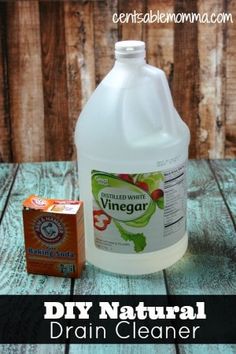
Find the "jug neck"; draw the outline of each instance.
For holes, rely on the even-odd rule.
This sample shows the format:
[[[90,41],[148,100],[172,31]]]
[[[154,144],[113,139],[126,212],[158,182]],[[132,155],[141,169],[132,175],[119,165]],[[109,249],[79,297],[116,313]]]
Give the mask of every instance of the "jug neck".
[[[120,66],[132,66],[134,67],[144,65],[146,64],[146,62],[145,58],[116,58],[115,63],[115,67]]]

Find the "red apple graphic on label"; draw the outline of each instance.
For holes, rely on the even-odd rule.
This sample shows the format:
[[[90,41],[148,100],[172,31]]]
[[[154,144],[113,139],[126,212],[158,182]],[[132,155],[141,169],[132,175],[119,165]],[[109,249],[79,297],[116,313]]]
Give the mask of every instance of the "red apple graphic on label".
[[[120,174],[117,176],[121,179],[130,183],[133,183],[133,179],[131,175],[127,174]]]
[[[137,183],[136,181],[136,186],[137,186],[141,189],[146,190],[144,191],[148,192],[148,184],[144,182],[138,181]]]
[[[151,194],[151,198],[155,201],[159,200],[160,198],[164,196],[164,194],[163,190],[159,189],[154,190]]]

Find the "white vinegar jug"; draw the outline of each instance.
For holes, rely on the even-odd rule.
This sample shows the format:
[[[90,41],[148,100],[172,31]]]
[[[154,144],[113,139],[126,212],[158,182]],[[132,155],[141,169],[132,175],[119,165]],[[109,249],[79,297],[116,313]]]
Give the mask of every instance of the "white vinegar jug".
[[[174,107],[167,81],[163,71],[147,64],[145,60],[145,43],[140,41],[122,41],[115,44],[115,65],[95,90],[83,110],[76,126],[75,138],[78,154],[80,197],[84,202],[85,215],[86,259],[94,265],[107,271],[131,275],[153,273],[171,265],[181,258],[186,251],[188,238],[186,228],[186,165],[188,157],[188,147],[190,138],[189,129],[179,116]]]

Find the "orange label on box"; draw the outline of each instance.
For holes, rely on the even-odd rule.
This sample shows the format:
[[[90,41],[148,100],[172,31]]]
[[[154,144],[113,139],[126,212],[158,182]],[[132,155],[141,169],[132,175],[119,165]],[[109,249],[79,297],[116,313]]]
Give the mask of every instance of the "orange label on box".
[[[24,231],[27,269],[29,273],[53,275],[56,276],[79,277],[85,262],[84,239],[83,210],[83,203],[78,201],[47,199],[32,195],[23,202],[23,211]]]

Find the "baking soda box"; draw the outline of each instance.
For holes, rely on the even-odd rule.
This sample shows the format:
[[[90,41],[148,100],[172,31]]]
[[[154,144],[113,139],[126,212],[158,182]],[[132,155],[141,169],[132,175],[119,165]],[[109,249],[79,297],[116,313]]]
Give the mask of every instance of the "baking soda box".
[[[83,203],[78,201],[51,199],[42,198],[35,195],[32,195],[23,202],[23,215],[24,231],[27,273],[42,274],[75,278],[79,277],[84,267],[85,261],[84,229],[83,212]]]

